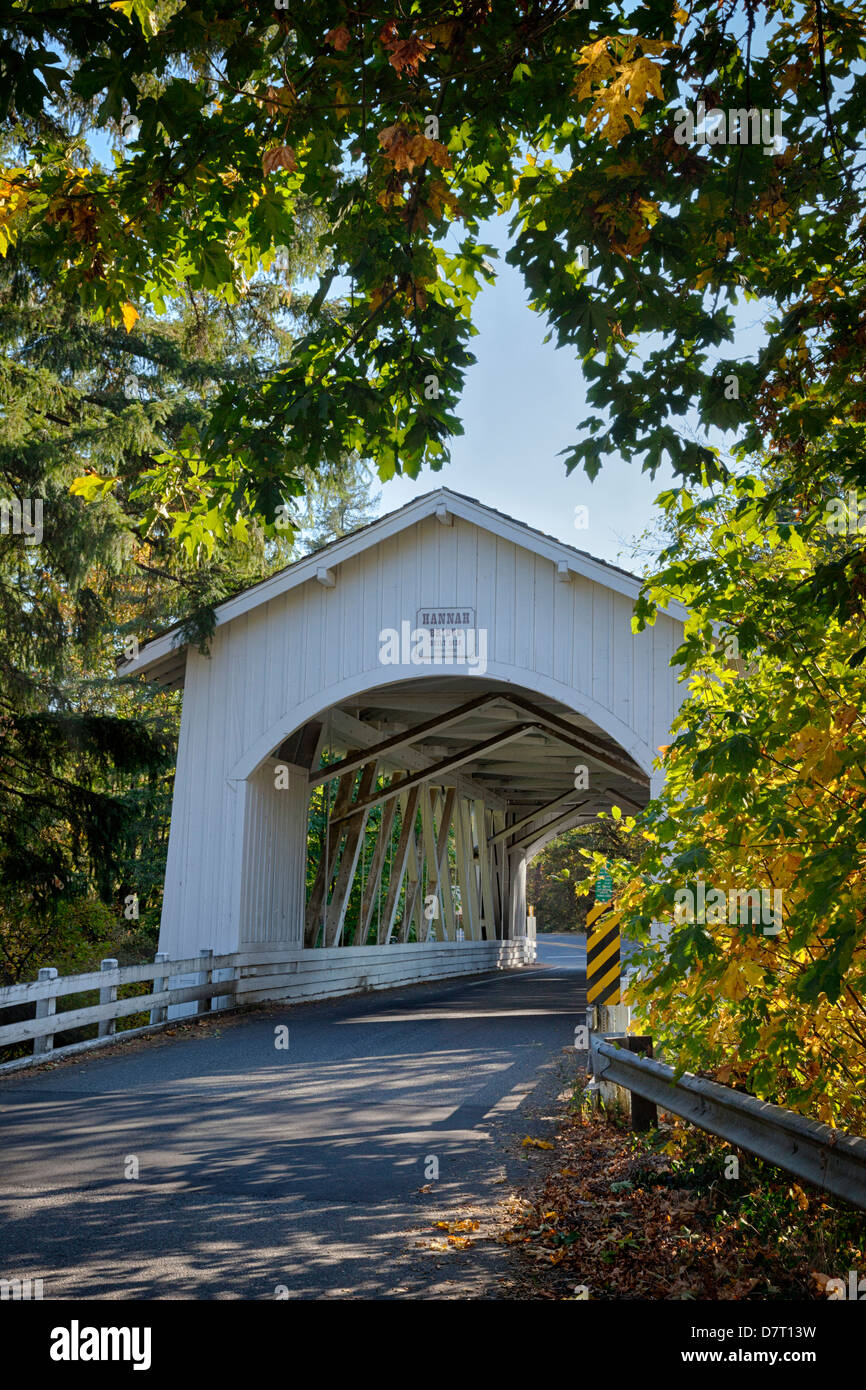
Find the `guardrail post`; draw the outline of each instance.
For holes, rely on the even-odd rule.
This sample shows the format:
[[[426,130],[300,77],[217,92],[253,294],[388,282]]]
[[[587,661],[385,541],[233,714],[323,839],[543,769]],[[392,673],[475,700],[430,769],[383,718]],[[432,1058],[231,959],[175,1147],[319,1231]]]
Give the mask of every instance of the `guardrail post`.
[[[630,1117],[632,1130],[642,1132],[658,1127],[658,1116],[656,1104],[633,1091],[630,1094]],[[632,1053],[653,1059],[653,1043],[650,1035],[630,1035],[619,1041]]]
[[[210,985],[213,981],[213,970],[207,966],[207,962],[213,958],[213,948],[200,949],[199,955],[203,965],[199,980],[199,985]],[[197,1001],[197,1012],[200,1014],[211,1011],[213,1004],[213,996],[206,999],[202,998]]]
[[[160,1005],[152,1007],[150,1015],[150,1024],[164,1023],[167,1018],[167,1005]],[[168,989],[170,981],[170,975],[154,975],[153,990],[155,994]],[[169,960],[169,952],[157,952],[154,958],[154,964],[162,964]]]
[[[53,1051],[54,1041],[54,1032],[35,1037],[33,1041],[33,1055],[39,1055]],[[38,1019],[54,1015],[56,1011],[56,996],[51,995],[47,998],[37,1000],[35,1017]],[[58,969],[54,967],[45,967],[38,970],[38,981],[52,981],[58,979]]]
[[[98,1037],[103,1037],[113,1035],[116,1029],[116,1019],[112,1018],[98,1020]],[[99,1005],[117,1001],[117,985],[101,988],[99,992]],[[101,971],[117,970],[118,966],[118,960],[114,958],[103,958],[100,967]]]
[[[604,1036],[612,1035],[618,1038],[622,1035],[627,1035],[632,1013],[628,1005],[620,1003],[613,1005],[604,1005],[597,1006],[598,1030]]]

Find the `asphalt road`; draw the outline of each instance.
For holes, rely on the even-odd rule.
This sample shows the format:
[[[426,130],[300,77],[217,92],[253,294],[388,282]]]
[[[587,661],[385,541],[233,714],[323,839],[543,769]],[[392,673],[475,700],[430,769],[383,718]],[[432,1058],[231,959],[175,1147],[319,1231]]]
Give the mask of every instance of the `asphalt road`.
[[[573,1029],[583,1018],[585,952],[574,937],[539,937],[540,965],[530,969],[292,1008],[279,1006],[210,1022],[181,1035],[162,1034],[41,1070],[14,1074],[0,1082],[0,1278],[43,1278],[45,1298],[129,1299],[420,1298],[494,1297],[503,1248],[482,1240],[472,1251],[431,1252],[432,1221],[493,1211],[505,1192],[527,1180],[539,1151],[522,1146],[523,1137],[548,1133],[555,1099],[574,1070]],[[275,1049],[275,1028],[289,1028],[288,1050]]]

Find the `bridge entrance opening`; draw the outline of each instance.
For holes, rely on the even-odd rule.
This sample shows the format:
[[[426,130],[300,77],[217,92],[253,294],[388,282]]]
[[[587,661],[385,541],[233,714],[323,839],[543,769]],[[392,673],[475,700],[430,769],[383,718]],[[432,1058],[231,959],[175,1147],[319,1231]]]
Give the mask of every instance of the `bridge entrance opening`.
[[[593,819],[600,809],[616,804],[631,812],[643,808],[649,796],[649,776],[595,725],[547,697],[495,681],[431,676],[376,688],[335,706],[297,730],[266,760],[274,798],[304,779],[310,792],[305,883],[304,946],[310,948],[421,942],[514,940],[526,936],[526,864],[554,836]]]

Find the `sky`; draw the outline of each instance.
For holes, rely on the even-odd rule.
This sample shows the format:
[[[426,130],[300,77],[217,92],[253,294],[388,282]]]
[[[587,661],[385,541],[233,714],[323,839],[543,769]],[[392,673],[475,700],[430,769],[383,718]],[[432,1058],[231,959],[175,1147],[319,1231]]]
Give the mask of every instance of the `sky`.
[[[452,463],[436,473],[426,469],[415,480],[400,476],[381,486],[380,515],[440,486],[461,492],[602,559],[636,571],[642,566],[631,556],[630,543],[653,519],[653,499],[674,481],[671,470],[659,471],[654,480],[612,452],[593,483],[581,469],[568,476],[560,452],[577,441],[579,421],[586,410],[581,365],[574,352],[542,341],[548,328],[543,317],[531,312],[520,272],[503,262],[507,242],[507,218],[482,226],[480,237],[500,249],[496,284],[482,288],[472,313],[479,334],[469,344],[478,361],[469,369],[459,413],[466,432],[451,442]],[[575,529],[575,506],[588,508],[588,528]]]

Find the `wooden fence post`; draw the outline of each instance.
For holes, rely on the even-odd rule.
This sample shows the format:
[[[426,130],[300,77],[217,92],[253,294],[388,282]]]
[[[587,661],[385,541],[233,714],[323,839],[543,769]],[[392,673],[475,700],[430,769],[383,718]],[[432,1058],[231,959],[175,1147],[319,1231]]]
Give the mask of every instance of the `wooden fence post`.
[[[113,1035],[116,1029],[116,1019],[112,1018],[98,1020],[98,1037],[103,1037]],[[99,1004],[117,1002],[117,986],[110,986],[99,989]],[[114,958],[103,958],[100,964],[101,971],[117,970],[118,966],[118,960]]]
[[[199,955],[202,961],[203,968],[200,974],[199,985],[211,984],[213,980],[213,970],[207,967],[207,962],[213,958],[213,948],[200,949]],[[202,998],[197,1001],[197,1012],[200,1014],[211,1011],[213,1004],[213,996],[206,999]]]
[[[163,1005],[153,1006],[150,1015],[150,1023],[155,1024],[165,1022],[167,1018],[167,1006]],[[170,975],[155,975],[153,983],[153,993],[158,993],[169,988]],[[154,958],[154,964],[161,964],[169,960],[169,952],[157,952]]]
[[[37,1019],[54,1015],[56,1011],[56,996],[51,995],[47,998],[37,1000],[35,1016]],[[34,1037],[33,1044],[33,1055],[48,1053],[53,1050],[54,1042],[53,1032]],[[54,967],[45,967],[38,970],[38,981],[52,981],[58,978],[58,969]]]

